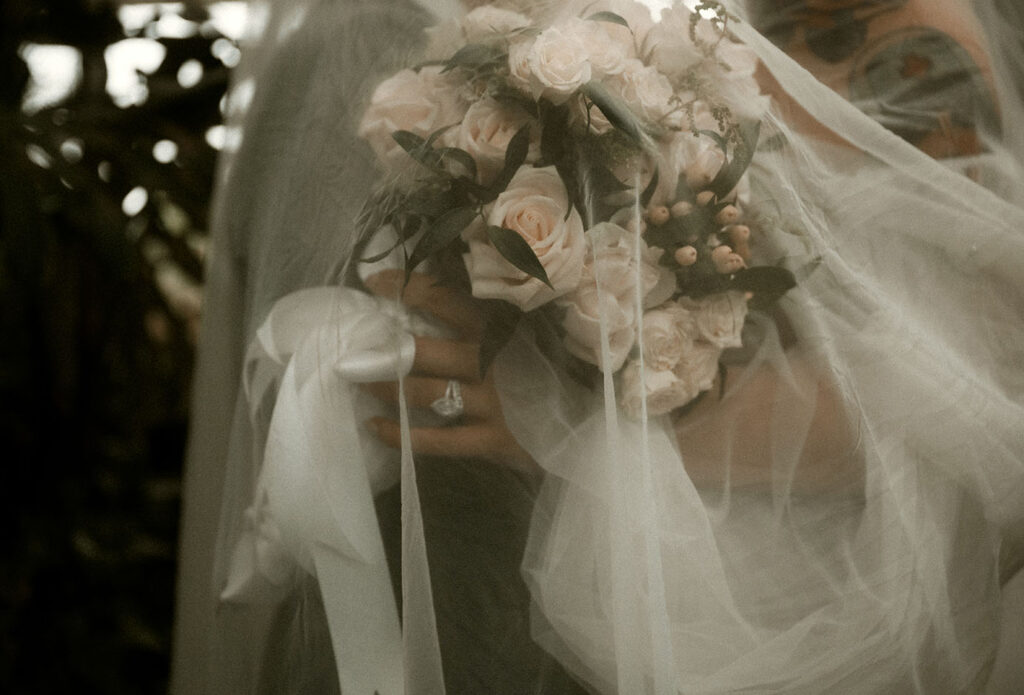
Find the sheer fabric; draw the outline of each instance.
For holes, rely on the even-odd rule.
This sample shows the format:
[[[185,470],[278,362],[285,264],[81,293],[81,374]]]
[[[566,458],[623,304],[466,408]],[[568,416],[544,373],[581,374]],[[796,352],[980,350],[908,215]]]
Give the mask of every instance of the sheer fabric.
[[[592,389],[583,388],[543,354],[536,335],[520,329],[493,365],[508,426],[544,472],[535,477],[474,460],[427,458],[378,448],[358,425],[381,405],[349,393],[366,361],[339,377],[338,365],[361,355],[400,354],[408,335],[438,329],[386,302],[365,305],[338,287],[359,211],[373,189],[374,156],[354,132],[374,85],[420,56],[425,26],[457,10],[403,2],[308,1],[257,7],[252,49],[235,86],[237,149],[225,158],[209,279],[189,458],[174,679],[175,692],[331,692],[432,693],[804,693],[982,693],[997,649],[1000,583],[1020,567],[1024,500],[1024,199],[1021,195],[1019,59],[999,33],[1014,10],[993,1],[978,7],[992,45],[1001,128],[983,132],[984,153],[944,162],[935,161],[826,88],[742,20],[729,26],[758,55],[775,88],[748,183],[761,237],[753,250],[761,261],[794,269],[799,282],[773,309],[751,313],[721,391],[689,414],[629,420],[617,407],[617,382],[608,374]],[[357,536],[309,527],[294,540],[268,477],[276,474],[303,504],[351,511],[369,499]],[[325,463],[327,472],[302,488],[286,466],[301,459]],[[372,333],[387,340],[353,347],[354,337]],[[373,367],[398,377],[401,358]],[[341,468],[353,471],[340,490],[330,486]],[[547,17],[566,8],[537,5],[528,11]],[[424,415],[406,412],[405,432]],[[293,430],[281,425],[293,400]]]

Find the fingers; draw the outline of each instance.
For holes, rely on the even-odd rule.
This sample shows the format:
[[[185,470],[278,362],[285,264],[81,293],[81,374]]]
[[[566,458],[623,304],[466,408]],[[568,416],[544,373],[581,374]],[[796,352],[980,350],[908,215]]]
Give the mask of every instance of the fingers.
[[[366,286],[374,293],[383,297],[395,299],[400,298],[408,307],[429,313],[456,330],[462,335],[470,339],[478,338],[482,334],[484,319],[480,306],[473,298],[458,290],[437,285],[434,277],[420,273],[412,273],[408,284],[403,288],[405,275],[403,270],[386,270],[368,277],[365,281]]]
[[[472,419],[485,420],[500,412],[500,408],[493,389],[475,384],[463,384],[461,392],[466,416]],[[432,403],[445,395],[448,381],[444,379],[421,377],[407,377],[404,382],[404,390],[407,403],[415,407],[429,408]],[[398,403],[398,382],[375,382],[361,385],[363,389],[387,403]]]
[[[414,373],[424,376],[431,376],[446,379],[456,379],[465,384],[480,382],[479,361],[479,345],[421,336],[415,336],[416,349],[413,367]]]

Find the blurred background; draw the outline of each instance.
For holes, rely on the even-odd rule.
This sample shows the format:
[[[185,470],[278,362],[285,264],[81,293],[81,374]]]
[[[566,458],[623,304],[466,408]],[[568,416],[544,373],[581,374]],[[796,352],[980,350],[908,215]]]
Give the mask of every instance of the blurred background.
[[[191,367],[201,306],[202,268],[216,155],[224,140],[224,95],[247,11],[244,2],[125,3],[112,0],[0,0],[0,451],[5,479],[0,485],[4,553],[0,579],[0,693],[160,693],[167,688],[180,485]]]

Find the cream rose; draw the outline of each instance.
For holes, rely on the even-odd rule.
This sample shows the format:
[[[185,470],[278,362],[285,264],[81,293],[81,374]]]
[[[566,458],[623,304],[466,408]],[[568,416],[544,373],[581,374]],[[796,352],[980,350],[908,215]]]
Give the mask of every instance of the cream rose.
[[[569,210],[568,194],[554,167],[536,168],[524,165],[515,174],[506,190],[486,210],[486,224],[508,228],[516,232],[529,244],[543,266],[554,289],[514,267],[490,243],[483,225],[476,225],[464,234],[470,250],[464,257],[474,297],[506,300],[527,312],[575,289],[580,281],[586,249],[582,220],[575,209]]]
[[[652,416],[663,415],[692,401],[700,393],[693,385],[670,370],[659,370],[646,366],[641,369],[639,361],[631,360],[624,368],[621,374],[619,402],[628,416],[633,419],[640,419],[644,400],[647,404],[647,415]]]
[[[626,62],[621,72],[608,78],[604,83],[636,111],[649,120],[667,127],[681,127],[685,117],[669,80],[655,68],[643,64],[640,60],[632,59]]]
[[[398,130],[406,130],[424,137],[440,128],[456,124],[462,120],[468,105],[461,96],[458,88],[441,73],[441,67],[431,66],[417,72],[409,69],[403,70],[381,83],[374,92],[359,127],[359,135],[368,141],[384,164],[390,169],[402,169],[410,161],[405,153],[392,137],[392,133]]]
[[[585,38],[589,29],[584,20],[573,18],[544,30],[534,41],[526,58],[530,71],[530,90],[534,98],[544,97],[557,104],[563,103],[583,85],[590,81],[592,74]]]
[[[648,63],[673,80],[677,80],[706,56],[701,47],[690,39],[691,21],[692,12],[684,6],[663,10],[660,21],[646,34],[643,51]],[[721,36],[708,19],[698,19],[696,29],[696,35],[699,43],[706,47],[713,46]]]
[[[531,120],[525,112],[505,106],[493,99],[488,97],[474,103],[468,110],[459,127],[457,134],[457,143],[459,147],[469,153],[476,162],[481,183],[488,183],[503,169],[505,153],[510,141],[520,128]],[[539,126],[531,129],[534,140],[526,162],[534,162],[539,156]]]
[[[696,325],[702,339],[719,348],[742,347],[741,333],[747,312],[747,303],[742,293],[731,291],[702,298],[698,300],[681,299],[680,304],[694,314]]]
[[[655,370],[672,370],[684,359],[687,353],[693,349],[694,340],[698,335],[695,319],[689,311],[677,303],[671,302],[644,313],[642,321],[643,355],[646,364]]]
[[[673,369],[676,376],[690,384],[698,392],[710,390],[718,373],[722,349],[710,343],[699,340],[692,344]]]
[[[563,326],[567,333],[565,341],[567,349],[576,356],[607,371],[616,371],[623,365],[635,342],[637,326],[636,316],[637,268],[635,257],[635,238],[629,231],[614,224],[606,222],[597,225],[587,232],[590,244],[579,287],[558,301],[567,310]],[[660,250],[651,250],[641,241],[640,291],[645,298],[658,284],[662,274],[657,262]],[[609,340],[609,353],[607,363],[603,360],[601,341],[601,321],[606,323]]]
[[[531,25],[529,19],[518,12],[489,5],[474,8],[462,19],[462,30],[467,42],[473,43],[500,35],[504,35]]]
[[[510,81],[513,86],[526,93],[532,93],[532,74],[529,59],[533,44],[533,39],[521,39],[512,41],[509,46],[509,54],[508,58],[510,75]]]

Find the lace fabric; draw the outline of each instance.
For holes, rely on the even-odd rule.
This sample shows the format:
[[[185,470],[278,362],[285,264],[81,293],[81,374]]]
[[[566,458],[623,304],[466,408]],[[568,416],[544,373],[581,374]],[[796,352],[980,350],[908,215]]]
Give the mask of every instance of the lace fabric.
[[[375,84],[416,60],[430,16],[420,6],[394,2],[287,2],[256,9],[252,46],[235,87],[240,143],[225,159],[205,310],[187,483],[174,679],[175,692],[332,692],[365,662],[380,659],[383,678],[365,692],[464,693],[982,692],[997,645],[1000,575],[1015,571],[1011,540],[1024,524],[1024,290],[1024,196],[1020,196],[1019,97],[1010,86],[1020,62],[999,35],[999,2],[978,8],[991,44],[1002,135],[985,130],[986,152],[938,163],[837,96],[744,21],[730,27],[754,51],[777,86],[750,174],[750,205],[764,234],[753,252],[795,271],[799,283],[771,310],[751,312],[742,351],[733,351],[723,389],[683,417],[626,418],[616,406],[618,383],[609,375],[588,390],[538,348],[538,336],[522,327],[494,363],[508,428],[544,471],[539,478],[476,461],[389,454],[359,431],[333,445],[333,424],[317,436],[308,413],[336,424],[335,410],[313,404],[299,418],[331,477],[343,460],[378,465],[374,500],[384,569],[368,587],[404,626],[396,664],[338,640],[337,598],[354,595],[357,580],[326,568],[350,550],[320,555],[330,539],[310,543],[309,557],[286,553],[258,510],[268,461],[301,459],[288,436],[277,459],[271,454],[291,372],[327,393],[344,392],[332,356],[347,334],[331,322],[344,316],[335,281],[353,245],[354,221],[373,188],[374,155],[355,130]],[[299,347],[252,359],[259,332],[284,298],[307,288],[327,288],[327,340],[302,363]],[[238,562],[260,568],[242,590],[233,580]],[[432,330],[407,318],[391,336]],[[355,430],[375,405],[354,400]],[[565,11],[536,4],[534,17]],[[434,16],[454,16],[455,8],[435,7]],[[347,498],[330,490],[327,505]]]

